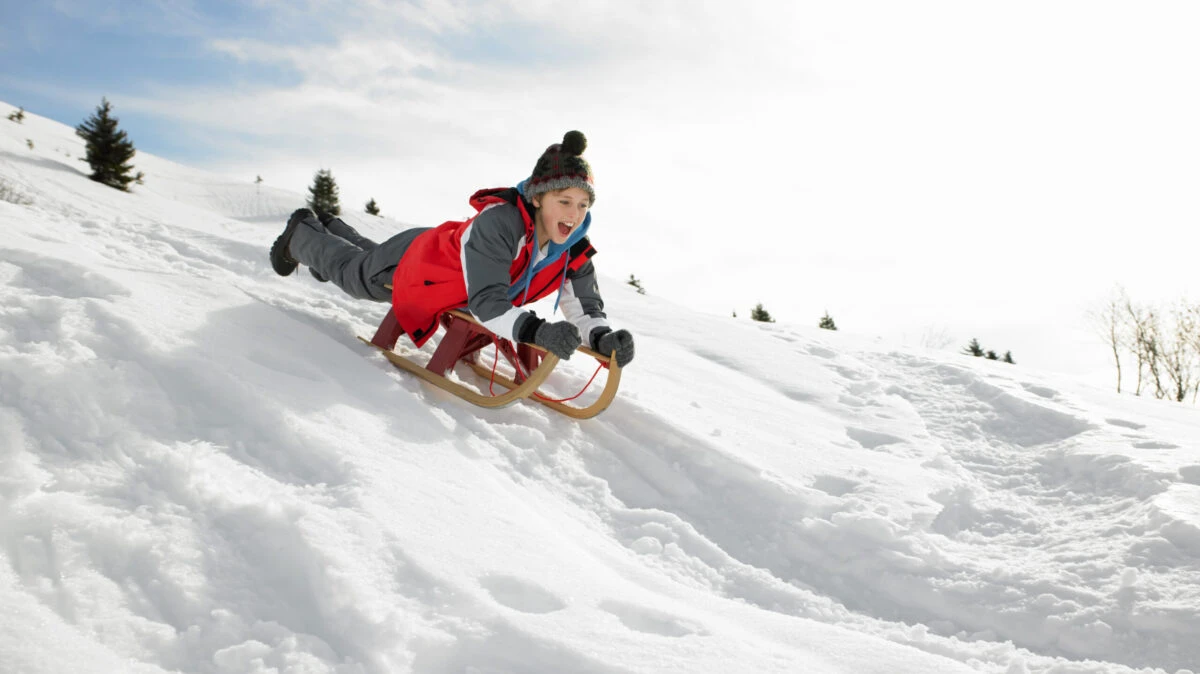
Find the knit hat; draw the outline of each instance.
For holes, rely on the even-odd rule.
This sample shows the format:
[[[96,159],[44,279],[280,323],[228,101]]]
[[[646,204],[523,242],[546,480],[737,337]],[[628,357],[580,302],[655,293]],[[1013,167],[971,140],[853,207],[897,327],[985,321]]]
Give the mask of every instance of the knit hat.
[[[592,171],[586,160],[580,156],[585,150],[587,143],[584,133],[574,130],[566,133],[561,144],[554,144],[548,147],[538,160],[529,179],[525,182],[524,193],[526,198],[532,200],[534,196],[545,192],[575,187],[581,188],[588,193],[592,204],[596,201]]]

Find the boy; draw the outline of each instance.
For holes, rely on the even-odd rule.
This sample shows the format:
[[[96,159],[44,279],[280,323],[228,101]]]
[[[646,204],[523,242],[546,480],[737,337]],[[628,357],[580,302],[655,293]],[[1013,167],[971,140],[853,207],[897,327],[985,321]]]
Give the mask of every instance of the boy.
[[[582,156],[587,140],[581,132],[571,131],[542,154],[529,177],[514,188],[481,189],[469,199],[478,214],[464,221],[448,221],[437,227],[408,229],[377,245],[339,219],[323,214],[319,219],[308,208],[295,211],[271,248],[270,257],[275,272],[287,277],[303,262],[319,280],[331,280],[352,297],[390,302],[400,325],[418,348],[437,330],[438,318],[445,310],[464,307],[491,332],[514,341],[533,343],[567,360],[584,339],[597,352],[614,355],[622,368],[635,356],[633,338],[627,330],[612,330],[607,321],[590,257],[596,252],[586,237],[595,196],[592,170]],[[519,307],[555,293],[566,320],[550,323]]]

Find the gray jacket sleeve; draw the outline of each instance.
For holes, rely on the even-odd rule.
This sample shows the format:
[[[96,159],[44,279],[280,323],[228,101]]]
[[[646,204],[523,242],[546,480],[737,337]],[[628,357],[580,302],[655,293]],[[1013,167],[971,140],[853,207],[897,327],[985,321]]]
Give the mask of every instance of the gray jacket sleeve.
[[[568,282],[564,286],[559,305],[567,319],[577,326],[586,345],[593,346],[599,331],[610,329],[604,311],[604,303],[600,293],[593,263],[589,260],[576,271],[568,273]]]
[[[524,224],[516,207],[509,204],[500,204],[483,209],[463,234],[461,246],[461,262],[468,295],[468,311],[487,328],[496,334],[515,340],[521,319],[530,312],[515,307],[507,298],[510,285],[510,268],[518,253],[525,243]]]

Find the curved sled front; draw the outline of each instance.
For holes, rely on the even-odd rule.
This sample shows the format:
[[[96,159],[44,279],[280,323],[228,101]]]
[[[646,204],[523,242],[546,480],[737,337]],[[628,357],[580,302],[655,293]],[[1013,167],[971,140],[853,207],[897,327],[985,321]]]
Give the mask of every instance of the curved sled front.
[[[619,386],[621,371],[619,366],[609,358],[585,347],[579,347],[578,351],[595,358],[603,363],[607,363],[609,370],[605,387],[598,398],[590,405],[581,407],[550,399],[535,391],[530,398],[558,412],[576,419],[588,419],[596,416],[607,408],[615,398]],[[494,381],[509,389],[510,393],[526,385],[530,379],[518,383],[507,377],[493,373],[491,369],[477,362],[470,362],[472,369],[483,378]],[[541,364],[531,377],[543,367],[548,358],[558,359],[553,353],[543,352]]]
[[[596,416],[610,405],[616,394],[620,379],[620,368],[611,358],[582,346],[577,350],[596,359],[609,370],[605,387],[596,401],[585,407],[571,405],[547,397],[537,391],[560,361],[557,356],[534,345],[513,343],[491,333],[468,314],[457,309],[444,313],[440,321],[446,332],[427,365],[421,365],[396,353],[393,349],[402,332],[393,314],[390,310],[371,340],[359,337],[363,342],[380,349],[392,364],[475,405],[488,408],[502,407],[527,397],[571,418],[584,419]],[[499,396],[482,394],[449,379],[446,375],[459,361],[466,362],[478,375],[509,389]],[[515,379],[498,374],[478,362],[478,350],[492,344],[511,363],[516,372]]]

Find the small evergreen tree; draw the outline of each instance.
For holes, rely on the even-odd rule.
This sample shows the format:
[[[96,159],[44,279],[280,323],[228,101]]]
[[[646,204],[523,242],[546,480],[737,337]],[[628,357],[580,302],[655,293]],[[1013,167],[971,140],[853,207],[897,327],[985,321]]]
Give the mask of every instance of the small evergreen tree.
[[[130,182],[142,182],[143,175],[140,171],[135,175],[131,175],[134,167],[129,162],[136,152],[133,143],[129,140],[125,131],[117,129],[118,119],[110,115],[112,108],[106,98],[102,98],[102,102],[93,115],[76,128],[76,134],[86,141],[86,160],[92,169],[91,180],[128,192]]]
[[[977,339],[973,338],[967,347],[964,348],[963,353],[977,357],[983,356],[985,352],[979,343]]]
[[[820,328],[836,331],[839,328],[837,328],[833,318],[826,311],[824,315],[821,319],[818,326]]]
[[[23,123],[24,117],[24,113],[23,108],[18,108],[17,110],[12,112],[7,117],[8,120],[18,123]]]
[[[309,189],[308,207],[318,214],[327,213],[333,215],[340,215],[340,206],[338,196],[338,188],[330,170],[322,169],[315,174],[313,184]]]
[[[1006,351],[1006,352],[1003,358],[1003,362],[1011,364],[1016,364],[1010,351]]]
[[[372,197],[369,202],[365,205],[365,209],[366,213],[377,216],[380,215],[380,210],[375,200]]]
[[[28,149],[33,150],[35,146],[33,141],[31,140],[33,139],[27,139],[27,143]]]
[[[775,321],[768,311],[764,309],[762,303],[759,303],[752,309],[750,317],[754,321],[774,323]]]
[[[627,284],[630,285],[636,289],[638,294],[644,295],[645,291],[641,284],[641,282],[631,273]]]
[[[737,318],[737,315],[736,310],[732,310],[732,316],[733,318]]]
[[[991,360],[999,360],[998,354],[993,350],[987,350],[985,355],[986,359]]]
[[[255,181],[256,185],[261,184],[263,181],[263,177],[262,179],[261,175],[257,175]]]

